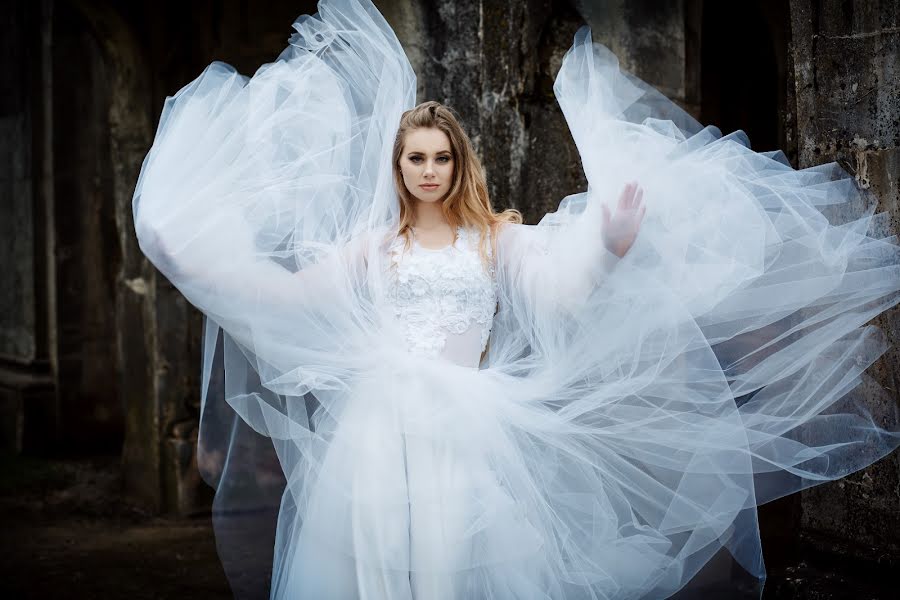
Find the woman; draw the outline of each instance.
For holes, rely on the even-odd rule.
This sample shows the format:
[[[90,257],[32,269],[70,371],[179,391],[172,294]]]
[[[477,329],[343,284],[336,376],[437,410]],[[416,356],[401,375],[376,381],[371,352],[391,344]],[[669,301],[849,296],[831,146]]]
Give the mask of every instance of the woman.
[[[204,390],[223,361],[225,404],[205,395],[198,456],[205,478],[217,488],[215,515],[236,515],[273,491],[280,497],[271,582],[271,598],[658,598],[741,572],[764,579],[755,505],[862,468],[897,447],[897,436],[875,425],[855,394],[867,368],[886,347],[866,321],[897,302],[900,283],[896,246],[870,235],[871,209],[845,223],[830,222],[822,207],[861,199],[852,179],[832,165],[795,172],[775,154],[754,154],[743,139],[700,126],[645,84],[619,71],[613,57],[581,30],[557,77],[555,91],[581,153],[590,190],[567,198],[536,226],[521,225],[515,211],[493,212],[479,163],[451,112],[434,102],[413,108],[415,79],[396,38],[373,6],[361,0],[331,0],[314,17],[300,17],[290,48],[248,80],[218,62],[168,101],[134,196],[135,225],[143,251],[206,317]],[[241,545],[222,519],[217,522],[218,547],[238,595],[243,595]],[[275,448],[285,481],[268,487],[254,461],[261,440]],[[742,569],[718,565],[726,552]]]

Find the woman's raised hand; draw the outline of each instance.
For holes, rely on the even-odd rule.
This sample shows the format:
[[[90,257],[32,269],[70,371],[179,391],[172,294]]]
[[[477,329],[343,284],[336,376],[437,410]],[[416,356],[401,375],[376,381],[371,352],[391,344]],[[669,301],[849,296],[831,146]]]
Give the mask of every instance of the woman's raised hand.
[[[615,212],[611,213],[610,209],[604,204],[602,208],[603,229],[602,236],[605,247],[611,252],[620,258],[624,256],[632,246],[638,234],[645,212],[646,207],[642,202],[643,190],[637,182],[628,182],[620,194]]]

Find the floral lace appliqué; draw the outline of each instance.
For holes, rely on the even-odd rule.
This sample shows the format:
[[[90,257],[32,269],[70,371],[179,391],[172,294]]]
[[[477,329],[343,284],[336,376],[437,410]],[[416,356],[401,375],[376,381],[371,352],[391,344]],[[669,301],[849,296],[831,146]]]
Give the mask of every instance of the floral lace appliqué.
[[[479,236],[459,227],[456,242],[446,248],[435,250],[424,248],[414,243],[406,250],[404,238],[398,237],[390,247],[392,272],[388,292],[397,319],[404,324],[409,350],[415,354],[433,357],[439,356],[445,346],[447,333],[464,334],[474,323],[481,328],[481,348],[483,352],[489,338],[496,302],[492,259],[490,269],[485,269],[478,248]]]

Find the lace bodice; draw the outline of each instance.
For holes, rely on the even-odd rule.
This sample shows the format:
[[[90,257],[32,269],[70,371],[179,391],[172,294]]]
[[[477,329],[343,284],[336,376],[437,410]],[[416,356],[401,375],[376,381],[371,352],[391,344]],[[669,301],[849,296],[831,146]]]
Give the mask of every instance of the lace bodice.
[[[455,243],[444,248],[435,250],[424,248],[414,240],[407,249],[404,237],[398,237],[390,246],[390,270],[388,286],[388,299],[404,330],[409,351],[415,354],[431,357],[442,357],[460,365],[477,367],[489,337],[496,306],[496,295],[492,259],[486,269],[478,248],[479,234],[459,227]]]

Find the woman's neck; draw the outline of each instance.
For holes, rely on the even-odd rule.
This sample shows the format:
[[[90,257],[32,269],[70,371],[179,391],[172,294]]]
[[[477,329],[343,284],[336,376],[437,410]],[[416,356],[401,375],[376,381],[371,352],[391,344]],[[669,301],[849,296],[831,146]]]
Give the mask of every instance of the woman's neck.
[[[413,226],[419,230],[433,230],[445,228],[450,224],[443,212],[440,202],[423,202],[419,201],[415,205],[414,221]]]

